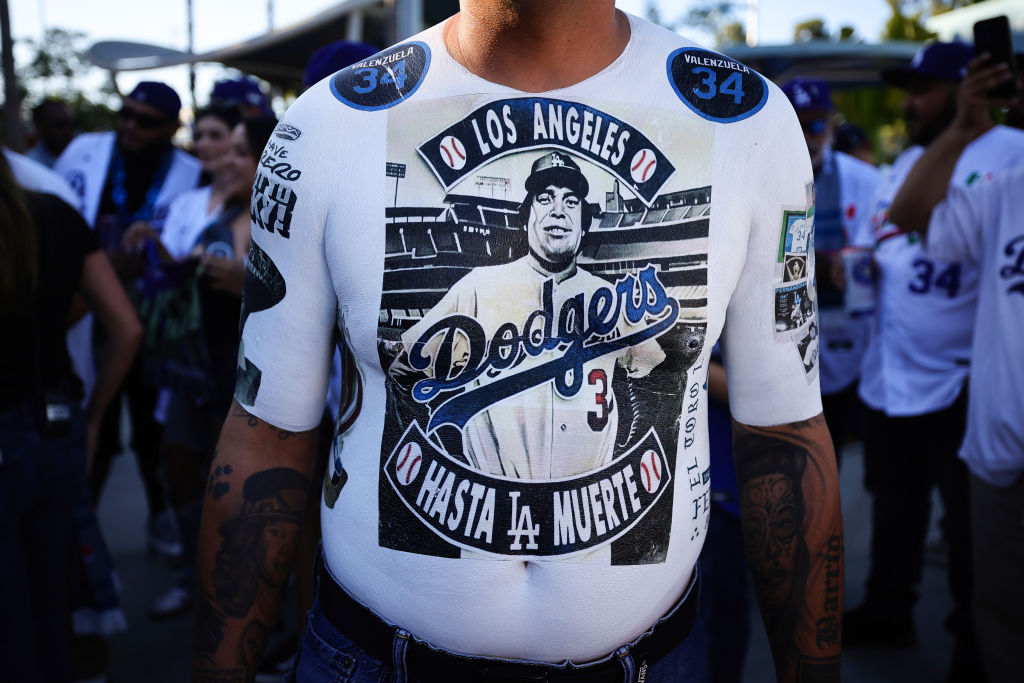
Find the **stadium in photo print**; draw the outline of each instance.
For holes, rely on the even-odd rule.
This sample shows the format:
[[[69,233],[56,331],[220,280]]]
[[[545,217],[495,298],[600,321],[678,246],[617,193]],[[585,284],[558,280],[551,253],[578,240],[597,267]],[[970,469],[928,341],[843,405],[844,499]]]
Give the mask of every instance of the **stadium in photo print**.
[[[708,233],[712,205],[711,172],[712,142],[707,136],[667,135],[658,143],[621,113],[601,110],[601,106],[533,96],[491,100],[467,97],[391,109],[386,174],[393,199],[385,212],[386,250],[378,332],[379,360],[386,377],[387,407],[381,452],[379,543],[388,548],[446,557],[465,555],[605,558],[609,564],[663,563],[671,534],[673,499],[683,482],[693,495],[691,537],[706,531],[709,475],[706,462],[686,453],[696,434],[696,413],[707,371],[701,364],[707,321]],[[671,159],[686,159],[686,169],[678,169]]]

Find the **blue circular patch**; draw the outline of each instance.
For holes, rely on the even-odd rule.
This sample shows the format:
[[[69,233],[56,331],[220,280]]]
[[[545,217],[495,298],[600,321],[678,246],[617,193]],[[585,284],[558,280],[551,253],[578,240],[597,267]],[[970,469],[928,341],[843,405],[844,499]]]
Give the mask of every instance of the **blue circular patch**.
[[[332,93],[342,102],[356,109],[371,111],[387,109],[411,96],[418,88],[427,72],[430,62],[430,49],[425,43],[415,41],[395,46],[343,69],[331,79],[330,86]]]
[[[667,76],[678,97],[695,113],[708,120],[721,123],[730,123],[743,120],[757,113],[767,102],[768,90],[766,82],[758,73],[739,62],[723,55],[700,48],[681,48],[670,54],[667,63]]]

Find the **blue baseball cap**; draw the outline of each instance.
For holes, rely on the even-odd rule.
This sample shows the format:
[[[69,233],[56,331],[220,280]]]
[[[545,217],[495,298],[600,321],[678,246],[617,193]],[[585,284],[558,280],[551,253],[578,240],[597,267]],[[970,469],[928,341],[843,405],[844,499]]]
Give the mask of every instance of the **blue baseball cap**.
[[[171,121],[178,121],[181,108],[181,100],[175,91],[165,83],[153,81],[143,81],[138,84],[125,99],[131,99],[159,110]]]
[[[914,79],[918,78],[954,82],[958,82],[965,76],[967,65],[975,55],[973,47],[961,42],[933,42],[924,46],[916,53],[909,66],[900,66],[890,67],[882,70],[881,77],[885,83],[904,89]]]
[[[790,101],[797,112],[804,111],[833,111],[834,107],[829,88],[824,80],[798,77],[783,84],[782,89],[784,93]]]
[[[263,114],[272,114],[267,96],[262,90],[258,82],[247,78],[226,79],[215,82],[210,98],[211,102],[217,102],[235,104],[246,107],[258,107]]]
[[[359,42],[340,40],[321,47],[312,54],[307,64],[303,78],[304,87],[308,87],[344,68],[378,53],[378,49],[364,42]]]

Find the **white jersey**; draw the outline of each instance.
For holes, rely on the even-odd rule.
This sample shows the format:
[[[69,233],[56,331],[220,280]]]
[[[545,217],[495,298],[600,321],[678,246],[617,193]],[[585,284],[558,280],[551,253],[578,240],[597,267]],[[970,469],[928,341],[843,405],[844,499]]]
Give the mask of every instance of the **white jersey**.
[[[117,135],[112,132],[98,133],[84,133],[76,137],[61,154],[53,169],[65,178],[81,199],[83,217],[90,226],[94,227],[102,199],[103,188],[106,183]],[[201,170],[200,161],[181,150],[175,149],[166,177],[155,200],[151,225],[158,230],[161,228],[171,202],[180,194],[195,187],[199,180]]]
[[[213,187],[209,185],[187,191],[176,197],[170,206],[159,238],[167,250],[175,259],[182,259],[188,256],[202,232],[221,212],[223,206],[209,207]]]
[[[816,178],[815,237],[815,249],[819,256],[824,252],[830,260],[840,260],[842,248],[856,243],[858,236],[869,233],[872,202],[882,177],[878,169],[849,155],[829,150]],[[852,317],[843,306],[843,295],[840,291],[825,287],[831,283],[819,283],[819,312],[821,360],[820,380],[822,395],[834,394],[850,386],[859,376],[861,363],[870,334],[871,322],[868,316]]]
[[[81,201],[63,177],[49,168],[25,155],[19,154],[4,147],[3,151],[15,177],[21,186],[32,191],[41,192],[55,195],[77,210],[81,212]]]
[[[888,210],[895,193],[924,150],[916,146],[901,154],[887,174],[876,199],[873,220],[878,277],[877,316],[863,364],[859,395],[868,406],[893,416],[911,416],[934,412],[950,407],[960,393],[970,371],[972,334],[977,305],[980,270],[973,262],[927,256],[917,234],[905,232],[888,221]],[[1003,170],[1024,164],[1024,133],[998,125],[968,145],[956,165],[949,187],[966,187]]]
[[[798,122],[782,91],[745,66],[631,16],[631,38],[623,54],[606,69],[577,85],[537,95],[483,81],[450,58],[438,26],[322,81],[297,100],[271,138],[254,186],[253,226],[236,397],[251,413],[280,428],[305,431],[320,422],[334,338],[341,339],[347,357],[339,431],[325,482],[322,511],[325,563],[342,586],[382,616],[432,643],[460,652],[551,661],[592,659],[641,634],[676,602],[691,579],[707,527],[710,493],[705,387],[709,351],[725,329],[733,416],[744,423],[775,426],[819,414],[812,254],[796,251],[787,229],[809,217],[812,173]],[[549,274],[529,257],[521,210],[538,160],[553,154],[585,176],[586,227],[572,268]],[[802,269],[785,271],[790,259],[803,259]]]
[[[112,132],[99,133],[84,133],[76,137],[61,154],[53,169],[64,178],[77,196],[76,204],[89,226],[95,230],[97,217],[117,136]],[[199,179],[200,165],[198,160],[180,150],[174,150],[173,160],[155,202],[151,226],[160,231],[171,201],[181,193],[195,187]],[[68,331],[67,340],[70,355],[77,372],[82,380],[86,398],[91,394],[95,378],[94,360],[92,348],[92,315],[85,316]]]
[[[1024,219],[1024,165],[970,189],[955,187],[933,211],[925,251],[936,258],[968,261],[980,267],[981,277],[972,351],[974,362],[971,370],[967,430],[960,454],[974,475],[994,486],[1010,486],[1024,471]]]

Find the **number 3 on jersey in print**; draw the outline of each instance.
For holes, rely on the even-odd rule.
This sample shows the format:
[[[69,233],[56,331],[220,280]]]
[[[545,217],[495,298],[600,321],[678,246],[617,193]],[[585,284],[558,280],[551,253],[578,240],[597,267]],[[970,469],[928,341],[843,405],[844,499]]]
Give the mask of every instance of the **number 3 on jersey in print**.
[[[956,262],[950,263],[945,267],[921,256],[913,261],[914,277],[908,285],[909,292],[920,295],[926,295],[934,289],[940,290],[949,298],[954,298],[959,293],[961,284],[961,265]]]

